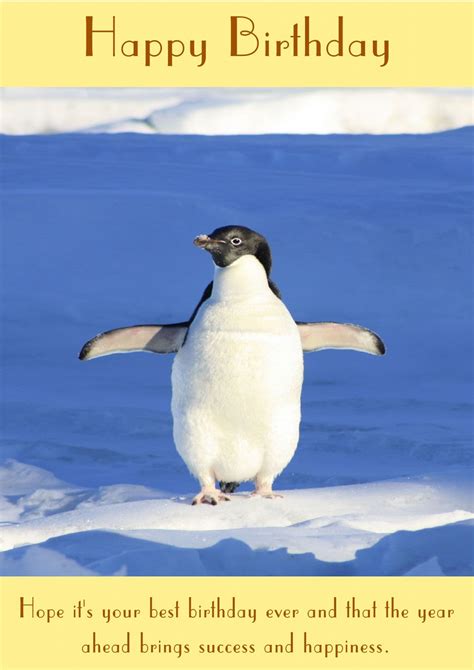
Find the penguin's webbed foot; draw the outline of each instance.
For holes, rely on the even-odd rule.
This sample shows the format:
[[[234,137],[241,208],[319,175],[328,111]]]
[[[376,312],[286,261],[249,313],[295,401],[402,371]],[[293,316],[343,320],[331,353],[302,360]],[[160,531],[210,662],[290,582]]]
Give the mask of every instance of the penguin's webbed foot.
[[[259,473],[255,479],[255,490],[251,493],[251,497],[257,497],[257,496],[269,499],[281,498],[285,497],[281,494],[273,492],[272,486],[274,480],[274,476],[266,476]]]
[[[192,502],[192,505],[198,505],[196,504],[206,503],[210,504],[214,506],[218,504],[219,501],[230,501],[230,497],[227,495],[219,491],[214,487],[203,487],[198,495],[196,495]]]
[[[267,499],[271,499],[284,498],[283,494],[276,493],[272,490],[268,491],[254,490],[250,495],[250,497],[258,497],[256,496],[262,497]]]

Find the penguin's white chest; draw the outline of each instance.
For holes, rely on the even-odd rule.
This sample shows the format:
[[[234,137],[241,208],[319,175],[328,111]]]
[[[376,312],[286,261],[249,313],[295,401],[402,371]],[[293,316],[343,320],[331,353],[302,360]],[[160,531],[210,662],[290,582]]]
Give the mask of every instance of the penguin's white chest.
[[[244,256],[229,267],[217,270],[212,297],[203,304],[190,328],[186,341],[175,357],[172,373],[174,436],[177,449],[192,473],[200,479],[214,479],[238,482],[263,476],[273,479],[288,463],[296,448],[299,430],[301,389],[303,376],[303,357],[298,329],[286,307],[270,290],[264,269],[253,256]]]

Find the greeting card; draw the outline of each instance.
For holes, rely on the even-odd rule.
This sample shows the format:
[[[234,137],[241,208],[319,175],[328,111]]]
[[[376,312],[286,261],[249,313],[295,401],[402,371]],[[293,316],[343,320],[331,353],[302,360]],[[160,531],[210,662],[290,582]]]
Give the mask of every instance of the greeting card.
[[[472,9],[470,3],[410,2],[220,2],[104,2],[3,3],[2,174],[2,370],[3,424],[1,476],[2,668],[311,668],[471,668],[472,594],[472,146]]]

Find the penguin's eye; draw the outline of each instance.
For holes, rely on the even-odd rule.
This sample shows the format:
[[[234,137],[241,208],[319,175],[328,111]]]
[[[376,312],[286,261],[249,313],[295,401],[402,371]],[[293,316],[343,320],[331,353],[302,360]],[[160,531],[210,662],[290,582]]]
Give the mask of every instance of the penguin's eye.
[[[230,240],[232,245],[235,246],[239,246],[242,244],[242,240],[240,239],[241,238],[235,237]]]

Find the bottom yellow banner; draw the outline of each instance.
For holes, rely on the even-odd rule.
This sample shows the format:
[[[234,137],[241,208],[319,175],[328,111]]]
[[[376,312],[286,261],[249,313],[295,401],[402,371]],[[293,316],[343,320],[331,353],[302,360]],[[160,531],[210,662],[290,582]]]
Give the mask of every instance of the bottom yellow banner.
[[[472,579],[433,577],[409,578],[265,577],[199,578],[125,577],[20,577],[2,579],[2,668],[216,668],[299,668],[322,667],[335,668],[472,668]]]

